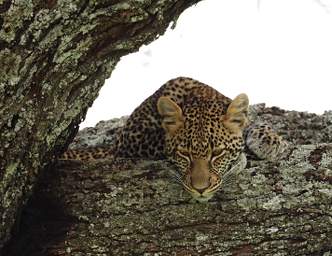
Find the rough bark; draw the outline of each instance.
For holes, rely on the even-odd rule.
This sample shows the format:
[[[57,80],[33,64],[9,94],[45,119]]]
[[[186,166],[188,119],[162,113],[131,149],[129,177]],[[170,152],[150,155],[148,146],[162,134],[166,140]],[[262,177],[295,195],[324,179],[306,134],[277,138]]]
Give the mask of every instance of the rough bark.
[[[26,201],[41,170],[57,151],[61,151],[72,139],[80,122],[85,116],[86,111],[98,94],[99,89],[110,75],[120,57],[136,50],[143,44],[149,43],[163,33],[172,21],[176,19],[182,11],[200,0],[143,0],[139,1],[133,0],[118,1],[110,0],[16,0],[0,0],[0,155],[0,249],[9,237],[9,232],[22,206]]]
[[[286,139],[296,144],[285,159],[277,163],[250,159],[246,169],[230,184],[226,186],[208,204],[193,204],[189,202],[190,198],[177,183],[172,182],[170,173],[171,165],[164,161],[123,160],[98,162],[87,164],[71,162],[62,162],[57,166],[48,170],[42,178],[27,209],[23,215],[20,233],[4,251],[5,255],[46,255],[251,255],[331,255],[332,251],[332,112],[327,112],[321,116],[306,113],[288,112],[275,108],[266,108],[260,105],[251,109],[252,118],[266,121],[275,125]],[[81,133],[75,143],[88,143],[82,138],[90,137],[90,143],[95,144],[95,130],[111,139],[113,132],[106,123],[102,123],[95,129],[87,129]],[[302,145],[308,142],[313,144]]]

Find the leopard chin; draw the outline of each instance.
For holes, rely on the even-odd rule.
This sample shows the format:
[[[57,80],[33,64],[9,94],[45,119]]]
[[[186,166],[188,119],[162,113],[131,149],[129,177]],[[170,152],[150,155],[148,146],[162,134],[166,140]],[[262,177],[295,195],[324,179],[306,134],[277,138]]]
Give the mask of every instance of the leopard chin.
[[[213,193],[209,194],[205,194],[205,195],[194,193],[190,193],[190,194],[192,197],[190,201],[193,203],[207,203],[214,195]]]
[[[196,196],[194,197],[193,195],[190,201],[192,203],[208,203],[208,202],[213,196],[214,195],[211,195],[207,196]]]

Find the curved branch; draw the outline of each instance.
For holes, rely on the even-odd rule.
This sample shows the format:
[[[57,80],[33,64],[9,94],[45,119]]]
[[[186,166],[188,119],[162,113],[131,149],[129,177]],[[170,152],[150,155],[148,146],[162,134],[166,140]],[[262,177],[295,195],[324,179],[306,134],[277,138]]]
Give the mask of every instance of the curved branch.
[[[17,215],[29,196],[39,173],[55,154],[59,154],[75,135],[79,124],[84,117],[88,108],[97,96],[100,88],[111,74],[120,57],[137,50],[141,45],[149,43],[165,32],[170,23],[179,16],[181,12],[200,0],[140,1],[119,1],[57,0],[39,1],[21,0],[15,1],[5,0],[0,2],[0,127],[1,134],[0,145],[0,249],[7,240]]]

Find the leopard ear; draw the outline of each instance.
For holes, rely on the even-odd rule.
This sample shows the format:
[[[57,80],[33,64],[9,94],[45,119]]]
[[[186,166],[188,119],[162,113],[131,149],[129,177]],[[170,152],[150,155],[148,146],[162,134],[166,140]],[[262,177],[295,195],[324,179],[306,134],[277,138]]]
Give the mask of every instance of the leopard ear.
[[[183,126],[183,116],[181,108],[172,100],[168,97],[163,96],[158,99],[157,108],[159,113],[162,117],[162,126],[165,130],[167,132],[173,135],[179,128]]]
[[[226,114],[224,115],[223,122],[224,126],[230,130],[235,133],[241,133],[243,129],[247,126],[248,122],[247,116],[248,112],[249,102],[248,96],[245,94],[241,94],[236,97],[235,98],[228,107]]]

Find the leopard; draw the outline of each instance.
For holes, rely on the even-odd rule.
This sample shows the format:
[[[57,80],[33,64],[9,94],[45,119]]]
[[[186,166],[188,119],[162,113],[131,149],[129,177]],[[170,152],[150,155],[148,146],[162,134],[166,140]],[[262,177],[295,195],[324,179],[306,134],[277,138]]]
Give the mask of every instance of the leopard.
[[[180,77],[169,80],[135,109],[117,135],[113,146],[102,148],[98,147],[87,150],[69,150],[63,154],[62,159],[73,159],[85,161],[115,157],[153,159],[166,159],[175,166],[172,176],[176,182],[180,183],[185,191],[189,192],[193,200],[200,203],[209,201],[219,189],[227,185],[229,181],[246,168],[247,160],[247,151],[259,158],[274,161],[279,160],[288,147],[288,143],[267,124],[250,123],[248,117],[249,100],[247,94],[242,93],[231,99],[225,96],[212,87],[197,80],[187,77]]]

